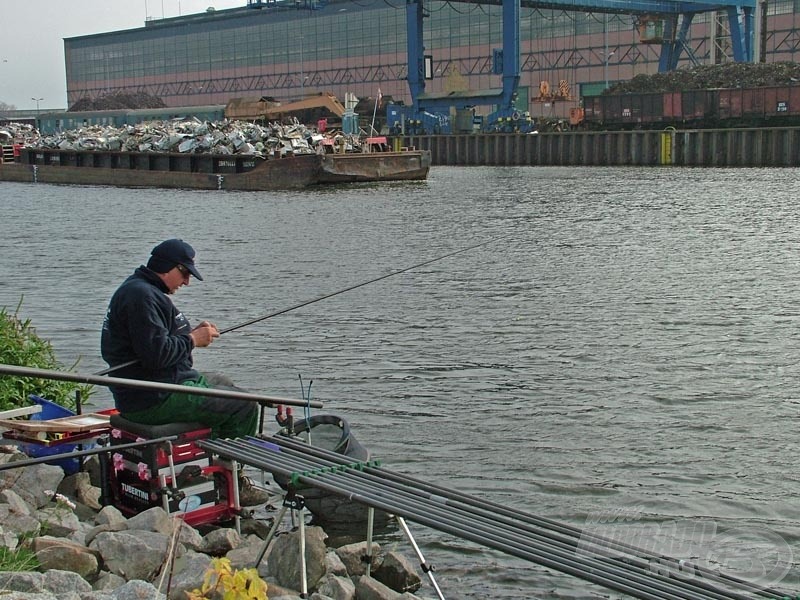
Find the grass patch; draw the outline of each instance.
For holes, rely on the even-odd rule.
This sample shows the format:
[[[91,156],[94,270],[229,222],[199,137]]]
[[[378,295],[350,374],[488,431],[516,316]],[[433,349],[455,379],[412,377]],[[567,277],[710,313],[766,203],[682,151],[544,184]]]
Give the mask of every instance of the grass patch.
[[[22,303],[22,299],[12,313],[5,306],[0,311],[0,363],[10,365],[52,370],[65,370],[62,364],[57,361],[51,343],[38,337],[29,319],[21,320],[18,315]],[[75,409],[75,392],[79,389],[83,400],[87,399],[93,391],[93,386],[71,382],[0,375],[0,411],[30,405],[29,394],[35,394],[70,409]],[[77,362],[67,370],[74,370]]]
[[[40,564],[34,552],[23,546],[13,550],[4,547],[0,547],[0,571],[20,572],[23,571],[34,571],[38,569]]]

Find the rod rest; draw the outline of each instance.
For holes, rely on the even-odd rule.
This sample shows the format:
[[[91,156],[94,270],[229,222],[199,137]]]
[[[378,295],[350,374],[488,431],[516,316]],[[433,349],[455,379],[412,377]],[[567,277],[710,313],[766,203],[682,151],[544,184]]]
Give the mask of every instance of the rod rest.
[[[209,427],[200,423],[192,422],[179,422],[160,425],[150,425],[138,423],[125,419],[121,414],[113,414],[110,418],[110,427],[119,429],[136,434],[144,438],[156,438],[177,435],[198,430],[209,429]]]

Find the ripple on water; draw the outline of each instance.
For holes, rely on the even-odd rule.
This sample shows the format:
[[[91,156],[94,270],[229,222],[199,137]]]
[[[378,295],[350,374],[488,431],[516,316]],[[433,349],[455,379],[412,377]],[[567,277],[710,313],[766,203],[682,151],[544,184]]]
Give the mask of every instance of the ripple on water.
[[[302,193],[241,194],[0,184],[4,223],[0,269],[0,306],[17,307],[51,341],[65,365],[81,356],[81,371],[92,372],[105,367],[98,355],[99,329],[111,292],[159,240],[176,235],[194,244],[205,280],[179,292],[175,300],[193,322],[207,317],[225,328],[494,237],[498,241],[224,335],[212,348],[195,353],[199,368],[228,373],[239,385],[274,395],[300,397],[299,374],[329,411],[347,416],[356,434],[384,464],[402,472],[578,526],[596,525],[603,516],[626,515],[602,524],[605,532],[644,542],[641,532],[653,526],[664,546],[679,552],[692,540],[690,524],[713,523],[717,529],[703,549],[710,553],[726,532],[740,532],[742,555],[796,546],[800,533],[794,455],[798,406],[798,357],[800,208],[795,198],[800,170],[685,169],[435,168],[425,184],[360,186]],[[604,598],[620,596],[570,577],[416,526],[418,538],[448,598]],[[789,587],[800,588],[796,569],[781,577]],[[384,543],[403,542],[397,533],[388,532]],[[108,395],[100,392],[95,401],[108,406]]]

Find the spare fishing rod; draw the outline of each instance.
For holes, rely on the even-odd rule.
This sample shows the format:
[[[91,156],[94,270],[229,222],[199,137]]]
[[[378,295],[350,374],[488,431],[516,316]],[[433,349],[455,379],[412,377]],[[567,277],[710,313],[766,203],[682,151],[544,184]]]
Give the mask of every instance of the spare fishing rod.
[[[569,544],[574,551],[615,557],[626,564],[626,568],[645,570],[657,569],[669,578],[691,580],[696,587],[714,591],[720,590],[713,582],[748,593],[750,597],[784,598],[787,592],[767,587],[708,568],[698,564],[657,553],[552,520],[539,517],[511,508],[391,471],[378,464],[365,464],[356,468],[348,457],[324,448],[311,446],[290,437],[274,436],[271,441],[279,448],[284,466],[294,459],[313,461],[313,465],[293,468],[295,473],[311,474],[329,472],[338,472],[350,467],[347,471],[355,486],[355,480],[363,480],[365,485],[376,484],[387,494],[396,494],[405,496],[404,505],[411,506],[414,501],[411,496],[424,503],[433,502],[435,506],[466,519],[491,520],[497,527],[508,528],[528,538],[539,537],[541,543]]]
[[[99,376],[3,364],[0,364],[0,376],[7,375],[38,379],[49,379],[110,387],[115,386],[174,393],[183,393],[187,390],[186,386],[175,384],[157,382],[142,380]],[[211,388],[191,387],[191,393],[195,395],[256,402],[270,406],[279,405],[322,408],[323,404],[319,401],[304,400],[263,395],[222,388]]]
[[[632,564],[603,553],[578,552],[579,537],[571,544],[546,539],[542,534],[532,535],[488,516],[477,517],[444,505],[437,499],[423,500],[406,491],[383,485],[381,481],[362,482],[362,470],[370,469],[369,463],[351,463],[348,468],[332,467],[294,452],[286,453],[283,441],[274,438],[277,444],[258,440],[206,440],[198,442],[201,447],[219,455],[283,477],[294,484],[317,488],[348,499],[506,553],[647,600],[720,600],[724,598],[742,600],[749,597],[738,592],[709,586],[690,577],[681,577],[651,569],[649,563]]]
[[[298,309],[309,305],[356,289],[445,259],[503,239],[508,236],[494,238],[463,248],[459,249],[426,261],[373,278],[369,280],[349,286],[340,290],[317,297],[286,308],[263,315],[219,331],[220,335],[246,327],[254,324]],[[139,360],[132,360],[97,372],[95,375],[105,375],[114,371],[136,364]]]

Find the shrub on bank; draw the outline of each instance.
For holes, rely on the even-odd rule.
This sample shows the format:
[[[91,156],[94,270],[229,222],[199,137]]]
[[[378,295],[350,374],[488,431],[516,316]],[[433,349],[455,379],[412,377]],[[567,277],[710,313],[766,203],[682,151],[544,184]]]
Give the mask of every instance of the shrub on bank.
[[[232,568],[230,558],[213,558],[210,566],[206,573],[202,587],[187,593],[188,600],[268,600],[267,593],[267,584],[259,577],[257,568],[238,570]]]
[[[23,321],[18,317],[21,301],[12,314],[5,306],[0,311],[0,363],[10,365],[53,370],[64,370],[63,366],[57,361],[51,344],[38,336],[29,319]],[[71,409],[75,408],[75,392],[80,391],[82,398],[87,399],[93,391],[93,386],[71,382],[8,376],[0,376],[0,411],[30,405],[29,394],[35,394]],[[70,369],[75,369],[77,362]]]

